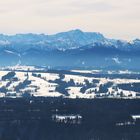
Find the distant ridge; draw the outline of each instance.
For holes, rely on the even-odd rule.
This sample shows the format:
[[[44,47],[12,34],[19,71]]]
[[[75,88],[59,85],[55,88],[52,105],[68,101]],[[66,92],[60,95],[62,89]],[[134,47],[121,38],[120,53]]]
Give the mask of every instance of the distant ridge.
[[[140,39],[136,39],[129,42],[122,40],[109,39],[105,37],[101,33],[95,32],[84,32],[78,29],[74,30],[71,30],[67,32],[63,32],[52,35],[38,34],[34,34],[30,33],[26,34],[6,35],[0,34],[0,66],[15,65],[19,64],[26,65],[48,66],[57,67],[71,67],[92,68],[90,67],[101,68],[130,69],[139,69],[140,67],[138,62],[140,61]]]

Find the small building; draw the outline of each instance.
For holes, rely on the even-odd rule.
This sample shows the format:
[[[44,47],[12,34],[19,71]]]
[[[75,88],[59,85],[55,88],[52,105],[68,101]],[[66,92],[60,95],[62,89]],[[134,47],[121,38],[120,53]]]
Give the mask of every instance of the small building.
[[[60,115],[54,114],[56,115],[52,115],[52,120],[57,123],[63,123],[76,124],[80,124],[82,121],[82,116],[78,114],[76,115],[73,114],[69,115]]]
[[[140,115],[133,115],[131,116],[134,121],[140,120]]]

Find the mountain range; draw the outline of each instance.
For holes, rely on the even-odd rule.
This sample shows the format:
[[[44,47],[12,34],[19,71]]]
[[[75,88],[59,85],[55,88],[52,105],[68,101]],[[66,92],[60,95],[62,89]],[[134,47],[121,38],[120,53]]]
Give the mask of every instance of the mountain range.
[[[58,33],[54,35],[36,34],[31,34],[33,33],[26,34],[6,35],[0,34],[0,66],[23,65],[27,65],[46,66],[54,68],[76,68],[87,69],[91,68],[114,69],[140,69],[139,63],[140,59],[140,40],[136,39],[130,42],[122,40],[109,39],[105,37],[101,33],[93,32],[84,32],[78,29],[73,30],[66,32]]]

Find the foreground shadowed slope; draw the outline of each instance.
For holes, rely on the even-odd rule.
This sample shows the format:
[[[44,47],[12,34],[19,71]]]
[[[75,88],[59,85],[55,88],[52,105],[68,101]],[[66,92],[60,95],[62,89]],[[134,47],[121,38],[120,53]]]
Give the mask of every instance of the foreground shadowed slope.
[[[73,99],[51,98],[41,98],[19,99],[8,99],[4,98],[0,100],[0,140],[47,140],[45,139],[52,140],[96,140],[118,140],[122,139],[127,140],[140,140],[140,124],[139,120],[133,120],[132,115],[140,115],[139,105],[140,107],[140,100],[128,100],[106,99],[86,100],[81,99],[71,100]],[[82,116],[82,120],[78,124],[75,120],[72,124],[70,119],[66,121],[65,120],[61,121],[54,121],[51,116],[56,114],[63,116],[75,115],[78,114]]]

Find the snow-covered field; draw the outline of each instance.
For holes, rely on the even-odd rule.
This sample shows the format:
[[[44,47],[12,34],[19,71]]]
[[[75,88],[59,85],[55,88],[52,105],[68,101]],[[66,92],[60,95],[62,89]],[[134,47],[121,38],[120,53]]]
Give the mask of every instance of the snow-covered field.
[[[140,85],[140,80],[138,79],[114,78],[114,79],[107,77],[109,78],[93,77],[89,77],[83,76],[82,73],[97,73],[99,72],[95,70],[89,71],[80,70],[80,71],[75,70],[71,71],[71,74],[63,74],[63,78],[61,78],[60,74],[55,73],[41,72],[36,72],[34,73],[30,71],[29,72],[21,71],[14,71],[15,75],[12,77],[8,79],[3,80],[3,78],[2,77],[6,75],[12,71],[7,71],[1,70],[0,73],[0,97],[12,97],[33,96],[54,97],[58,97],[62,96],[68,98],[101,98],[105,97],[112,98],[138,98],[139,91],[135,91],[131,89],[121,89],[117,86],[120,84],[130,84],[132,88],[134,83],[136,83]],[[72,72],[76,72],[81,73],[81,75],[73,75]],[[109,84],[107,83],[112,83],[108,86],[105,86]]]

